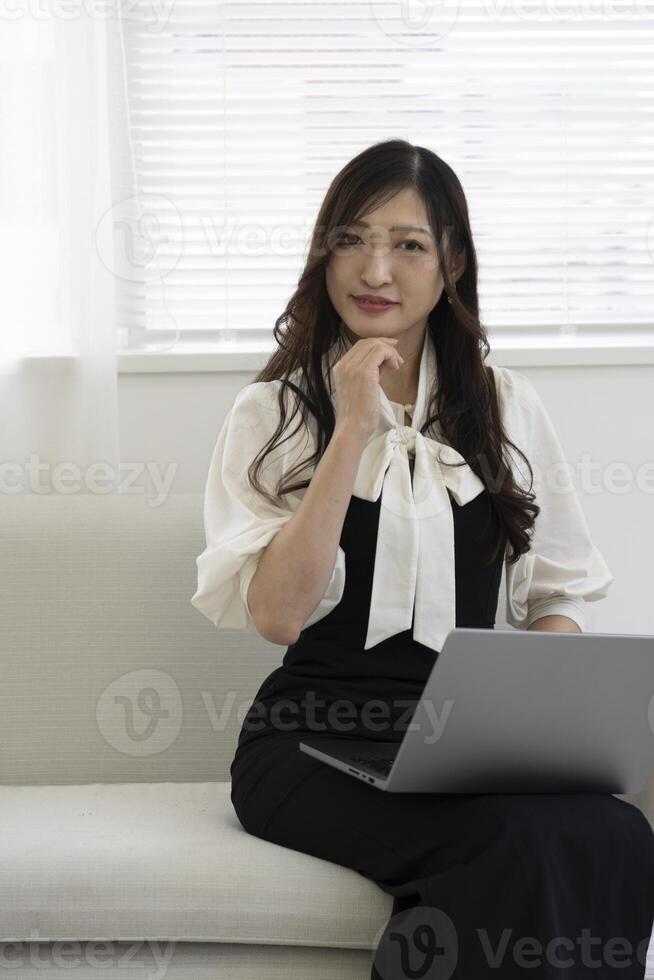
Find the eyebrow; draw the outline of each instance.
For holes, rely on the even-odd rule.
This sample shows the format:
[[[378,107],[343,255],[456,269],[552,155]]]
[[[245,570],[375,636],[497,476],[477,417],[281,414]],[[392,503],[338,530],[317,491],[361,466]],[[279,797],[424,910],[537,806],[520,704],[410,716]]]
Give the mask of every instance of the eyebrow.
[[[388,229],[392,232],[397,231],[409,231],[420,232],[430,237],[434,237],[429,230],[422,227],[409,225],[395,225]],[[362,220],[350,222],[351,227],[359,226],[369,228],[370,228],[370,224]]]

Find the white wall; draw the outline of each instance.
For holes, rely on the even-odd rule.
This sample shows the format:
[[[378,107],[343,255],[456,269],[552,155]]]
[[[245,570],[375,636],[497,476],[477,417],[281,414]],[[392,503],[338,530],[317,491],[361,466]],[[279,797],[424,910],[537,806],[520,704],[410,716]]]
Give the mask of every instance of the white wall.
[[[577,479],[580,497],[593,537],[616,578],[608,599],[587,606],[589,631],[654,634],[654,600],[650,562],[654,550],[654,440],[651,429],[654,418],[654,364],[622,365],[515,367],[530,378],[539,391],[558,430],[569,463],[576,469],[585,453],[602,466],[593,476],[594,492],[583,489],[580,474]],[[225,414],[239,389],[255,377],[255,372],[235,372],[119,374],[122,461],[148,462],[160,473],[173,464],[170,492],[202,492],[212,449]],[[627,464],[626,478],[610,469],[618,463]],[[642,469],[642,487],[638,486],[638,470],[648,464],[649,474]],[[136,482],[150,488],[146,492],[154,492],[146,476]],[[494,363],[503,363],[496,355]]]

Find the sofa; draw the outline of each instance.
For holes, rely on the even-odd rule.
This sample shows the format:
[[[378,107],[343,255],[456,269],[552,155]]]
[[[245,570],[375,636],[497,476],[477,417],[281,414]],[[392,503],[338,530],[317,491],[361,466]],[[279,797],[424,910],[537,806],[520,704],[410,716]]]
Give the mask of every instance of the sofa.
[[[0,963],[19,980],[92,977],[246,980],[369,980],[373,952],[392,910],[392,898],[354,871],[253,837],[242,828],[230,803],[229,769],[242,719],[262,679],[279,664],[284,649],[252,633],[217,630],[189,601],[196,587],[196,558],[204,546],[201,494],[170,494],[161,503],[142,493],[4,496],[0,502],[2,601],[0,748]],[[642,809],[654,827],[654,778],[637,795],[622,797]],[[496,626],[504,628],[502,592]]]

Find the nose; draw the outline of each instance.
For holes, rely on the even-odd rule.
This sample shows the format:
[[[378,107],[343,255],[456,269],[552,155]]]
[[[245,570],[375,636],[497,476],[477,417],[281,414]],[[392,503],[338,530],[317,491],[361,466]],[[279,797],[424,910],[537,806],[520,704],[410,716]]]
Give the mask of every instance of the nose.
[[[372,289],[378,289],[381,285],[392,282],[392,250],[386,243],[365,249],[361,274],[362,280]]]

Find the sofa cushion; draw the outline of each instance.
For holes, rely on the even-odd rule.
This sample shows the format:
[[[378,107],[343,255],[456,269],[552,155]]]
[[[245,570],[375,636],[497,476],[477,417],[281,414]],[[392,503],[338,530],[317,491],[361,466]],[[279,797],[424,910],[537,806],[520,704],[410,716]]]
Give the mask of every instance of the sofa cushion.
[[[0,958],[7,980],[254,980],[259,977],[268,980],[370,980],[373,953],[368,950],[254,944],[192,943],[157,940],[124,942],[103,941],[37,943],[33,942],[0,943]]]
[[[392,898],[354,870],[253,837],[243,829],[232,807],[229,783],[162,783],[0,786],[0,808],[3,830],[0,836],[0,941],[111,940],[163,939],[184,941],[294,945],[373,949],[392,911]]]

